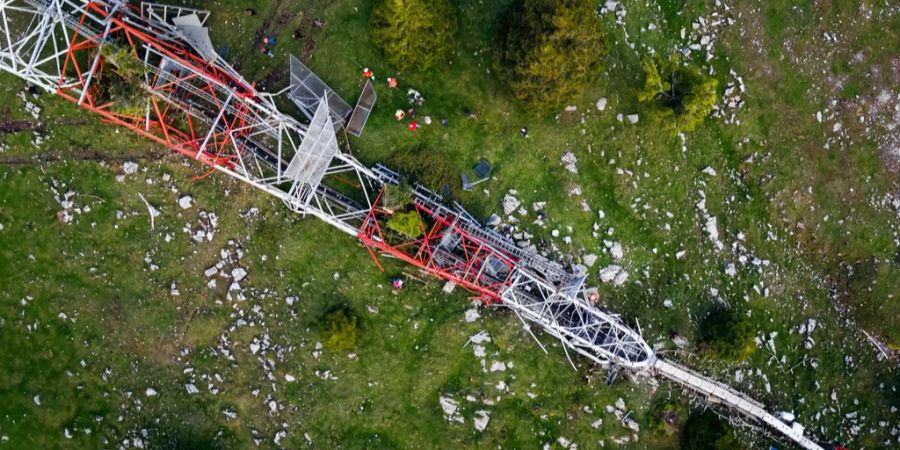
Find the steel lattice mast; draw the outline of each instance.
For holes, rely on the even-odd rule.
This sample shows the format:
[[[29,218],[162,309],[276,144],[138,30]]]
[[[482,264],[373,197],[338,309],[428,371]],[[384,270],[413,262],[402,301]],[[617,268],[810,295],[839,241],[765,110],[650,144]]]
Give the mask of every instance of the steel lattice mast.
[[[421,238],[408,240],[384,230],[385,218],[392,214],[380,204],[385,187],[398,183],[400,175],[383,166],[366,167],[338,147],[327,98],[323,96],[308,126],[278,111],[270,95],[260,93],[217,55],[203,26],[209,14],[205,11],[147,3],[133,5],[121,0],[0,0],[0,68],[102,117],[104,121],[129,130],[279,198],[293,211],[318,218],[361,240],[378,264],[377,254],[388,254],[441,279],[452,281],[484,301],[509,308],[524,322],[533,323],[574,351],[605,366],[613,365],[633,370],[651,370],[772,426],[807,449],[821,448],[796,429],[786,425],[749,398],[679,366],[657,358],[638,332],[625,325],[617,316],[591,305],[584,297],[585,274],[572,272],[534,252],[519,248],[507,238],[483,226],[457,204],[448,205],[445,199],[418,185],[413,192],[413,206],[424,221]]]

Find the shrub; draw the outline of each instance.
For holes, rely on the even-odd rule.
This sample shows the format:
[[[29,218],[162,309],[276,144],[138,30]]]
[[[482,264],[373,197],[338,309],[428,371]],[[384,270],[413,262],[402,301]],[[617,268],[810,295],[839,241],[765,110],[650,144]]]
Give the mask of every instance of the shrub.
[[[343,307],[326,314],[324,322],[324,341],[323,345],[330,350],[349,350],[355,347],[358,335],[358,319],[348,307]]]
[[[516,98],[525,102],[541,114],[560,109],[563,105],[581,95],[599,71],[602,59],[606,52],[606,43],[603,28],[595,13],[595,2],[587,0],[518,0],[511,7],[499,29],[498,71],[509,84]]]
[[[643,65],[645,80],[643,88],[638,92],[638,101],[647,104],[649,116],[655,120],[661,122],[666,129],[675,133],[692,131],[704,121],[716,103],[718,82],[714,77],[701,72],[698,67],[685,63],[677,54],[673,54],[667,61],[654,58],[645,58]]]
[[[733,361],[745,359],[755,351],[754,336],[754,330],[747,316],[737,311],[723,307],[716,307],[707,314],[700,324],[699,335],[702,343],[717,357]]]
[[[742,448],[728,425],[711,411],[693,412],[688,418],[683,429],[679,446],[681,450],[738,450]]]
[[[670,436],[680,429],[687,415],[687,409],[683,402],[676,400],[669,400],[664,398],[660,398],[652,404],[649,413],[649,421],[651,428]]]
[[[388,61],[401,70],[415,69],[426,70],[445,58],[453,46],[453,38],[458,28],[455,8],[449,0],[382,0],[375,8],[373,14],[373,33],[375,42],[384,50]]]
[[[391,158],[390,165],[399,171],[405,177],[414,182],[420,183],[425,187],[437,192],[442,189],[444,185],[450,185],[453,191],[459,186],[455,168],[443,153],[426,149],[410,148],[400,151]]]
[[[392,185],[385,185],[385,187],[381,203],[384,208],[392,211],[401,210],[413,202],[413,192],[411,186],[407,183],[402,183],[396,186]]]
[[[406,213],[401,213],[393,215],[387,222],[387,227],[391,230],[410,238],[416,238],[423,235],[423,222],[417,211],[411,211]]]

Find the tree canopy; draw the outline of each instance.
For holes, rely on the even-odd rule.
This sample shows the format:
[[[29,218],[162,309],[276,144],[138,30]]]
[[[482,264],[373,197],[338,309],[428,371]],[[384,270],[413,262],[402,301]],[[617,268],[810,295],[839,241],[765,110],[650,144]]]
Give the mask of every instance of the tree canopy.
[[[638,93],[638,100],[647,105],[651,117],[663,123],[665,128],[675,133],[692,131],[703,122],[709,114],[717,101],[717,93],[718,81],[712,76],[702,73],[698,67],[684,62],[679,55],[674,54],[666,60],[657,58],[644,58],[643,65],[645,79],[644,86]]]
[[[406,213],[398,213],[393,215],[387,222],[387,228],[407,237],[412,238],[416,238],[423,235],[423,222],[417,211],[410,211]]]
[[[525,102],[540,114],[554,111],[581,95],[598,73],[607,48],[603,27],[595,12],[595,2],[587,0],[517,0],[506,15],[500,25],[498,60],[498,69],[501,75],[510,85],[516,98]]]
[[[699,338],[715,356],[729,360],[741,360],[751,355],[755,351],[754,337],[755,333],[748,317],[733,309],[722,307],[716,307],[701,321],[699,329]]]
[[[444,59],[453,47],[453,39],[458,27],[455,6],[448,0],[381,0],[375,7],[372,18],[374,40],[384,51],[389,62],[400,70],[425,70],[430,68],[436,63]]]

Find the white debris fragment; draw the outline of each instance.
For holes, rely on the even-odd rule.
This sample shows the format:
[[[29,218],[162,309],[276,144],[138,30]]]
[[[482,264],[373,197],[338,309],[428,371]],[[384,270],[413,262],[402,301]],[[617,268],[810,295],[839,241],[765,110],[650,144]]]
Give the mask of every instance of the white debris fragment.
[[[705,226],[705,230],[708,235],[710,239],[718,250],[722,250],[724,248],[724,244],[719,240],[719,233],[717,227],[717,218],[714,216],[708,216]]]
[[[710,166],[707,166],[707,167],[703,169],[703,173],[713,177],[717,176],[717,171],[716,173],[715,169]]]
[[[686,254],[686,250],[681,250],[677,252],[676,253],[676,259],[680,260],[683,259]]]
[[[496,361],[491,364],[490,369],[491,372],[505,371],[507,368],[507,366],[504,362],[500,361]]]
[[[260,345],[254,342],[249,345],[249,346],[251,353],[255,355],[260,349]]]
[[[41,405],[40,396],[41,395],[35,395],[33,398],[35,405],[39,406]]]
[[[600,98],[596,103],[596,107],[599,111],[603,111],[606,109],[607,103],[607,99],[605,98]]]
[[[151,387],[146,389],[145,394],[148,397],[153,397],[157,395],[158,395],[158,393],[155,389]]]
[[[479,318],[480,316],[476,308],[471,308],[465,311],[465,320],[468,324],[469,323],[473,322]]]
[[[628,115],[627,116],[627,120],[630,122],[628,123],[634,124],[638,123],[639,119],[639,118],[638,114],[630,114]]]
[[[593,267],[593,266],[596,262],[598,258],[599,257],[595,254],[588,254],[584,256],[583,261],[584,265],[588,267]]]
[[[183,209],[188,209],[192,207],[194,203],[194,202],[191,196],[187,195],[186,195],[179,198],[178,201],[179,206]]]
[[[133,174],[136,173],[139,167],[137,163],[130,161],[126,161],[123,165],[123,172],[127,175]]]
[[[185,386],[186,392],[191,395],[196,394],[200,392],[198,388],[192,383],[186,383]]]
[[[292,382],[296,381],[296,378],[290,374],[285,374],[284,377],[287,382]]]
[[[479,431],[484,431],[488,424],[490,419],[489,412],[484,410],[475,411],[474,424],[475,428]]]

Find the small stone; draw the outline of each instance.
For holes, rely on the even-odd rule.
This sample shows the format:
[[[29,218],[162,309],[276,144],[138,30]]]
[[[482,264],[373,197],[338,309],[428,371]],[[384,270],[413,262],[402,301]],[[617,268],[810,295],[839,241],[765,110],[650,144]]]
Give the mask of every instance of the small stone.
[[[575,105],[570,105],[565,108],[565,112],[573,112],[577,111],[577,106]]]
[[[488,412],[484,410],[479,410],[475,412],[474,423],[475,428],[479,431],[484,431],[489,423],[490,417]]]
[[[195,394],[199,393],[199,389],[193,384],[191,383],[187,383],[189,384],[185,384],[185,388],[188,394],[192,395]]]
[[[145,395],[148,397],[153,397],[157,395],[158,394],[156,390],[152,388],[147,388],[145,392]]]
[[[638,123],[639,119],[639,118],[638,114],[629,114],[627,117],[629,123],[634,124]]]
[[[599,111],[603,111],[606,109],[607,103],[607,99],[605,98],[600,98],[596,103],[596,107]]]
[[[584,264],[588,267],[592,267],[596,262],[598,258],[599,257],[595,254],[589,254],[584,256]]]
[[[128,175],[136,173],[139,167],[137,163],[130,161],[126,161],[123,165],[123,170],[126,175]]]
[[[192,207],[194,203],[194,202],[191,196],[186,195],[179,198],[178,201],[179,206],[183,209],[188,209]]]
[[[284,377],[287,382],[292,382],[296,381],[296,378],[293,376],[289,374],[285,374]]]
[[[244,268],[240,267],[235,267],[231,272],[232,277],[235,282],[239,282],[245,278],[246,278],[247,274],[248,274],[246,270]]]
[[[468,324],[469,323],[473,322],[479,318],[480,316],[476,308],[471,308],[465,311],[465,320]]]

